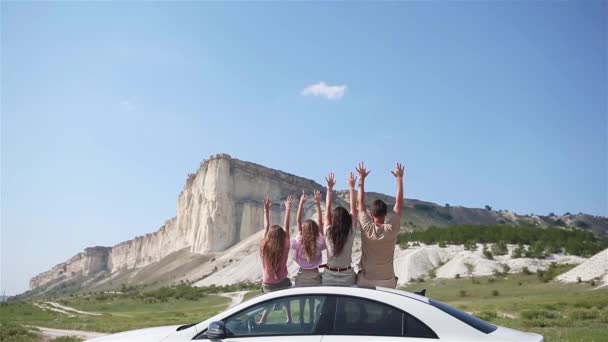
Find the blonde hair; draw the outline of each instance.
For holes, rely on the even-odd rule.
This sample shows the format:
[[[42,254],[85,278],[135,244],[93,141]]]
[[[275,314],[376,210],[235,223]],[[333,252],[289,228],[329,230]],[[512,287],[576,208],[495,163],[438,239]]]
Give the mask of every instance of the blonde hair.
[[[302,239],[303,255],[309,263],[316,257],[317,251],[317,245],[316,241],[319,234],[319,226],[314,220],[308,219],[303,222],[302,228],[302,233],[301,231]]]

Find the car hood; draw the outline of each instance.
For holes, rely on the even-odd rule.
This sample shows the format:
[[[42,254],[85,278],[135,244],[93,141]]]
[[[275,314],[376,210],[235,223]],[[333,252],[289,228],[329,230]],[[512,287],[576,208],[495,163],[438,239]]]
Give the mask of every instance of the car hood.
[[[176,331],[179,325],[174,326],[168,326],[149,328],[142,329],[129,331],[124,332],[87,340],[93,342],[144,342],[142,341],[151,342],[159,342],[163,340],[172,333]]]

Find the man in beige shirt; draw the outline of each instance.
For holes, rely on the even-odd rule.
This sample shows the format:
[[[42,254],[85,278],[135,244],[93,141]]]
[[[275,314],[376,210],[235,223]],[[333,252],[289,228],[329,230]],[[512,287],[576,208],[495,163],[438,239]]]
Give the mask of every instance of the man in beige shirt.
[[[364,164],[360,163],[356,170],[359,174],[358,205],[358,215],[361,226],[361,240],[362,246],[361,259],[359,267],[361,271],[358,275],[358,286],[377,286],[395,288],[397,281],[394,272],[393,262],[395,245],[400,229],[403,201],[403,186],[404,166],[398,162],[392,174],[396,177],[397,189],[396,201],[390,223],[385,223],[387,212],[387,204],[378,198],[372,204],[371,216],[367,213],[364,198],[364,180],[371,171],[366,170]]]

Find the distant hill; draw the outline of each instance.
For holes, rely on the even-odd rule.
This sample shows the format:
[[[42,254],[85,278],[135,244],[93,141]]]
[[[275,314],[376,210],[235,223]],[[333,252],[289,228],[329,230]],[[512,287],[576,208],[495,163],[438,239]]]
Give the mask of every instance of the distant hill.
[[[541,227],[547,227],[551,226],[569,228],[577,228],[590,231],[599,236],[608,236],[608,218],[580,213],[576,214],[567,213],[560,215],[551,214],[546,216],[540,215],[522,215],[506,210],[494,210],[490,208],[470,208],[459,206],[444,205],[413,199],[406,199],[404,205],[404,212],[402,222],[402,229],[419,229],[431,226],[446,227],[453,225],[473,224],[488,225],[496,224],[529,225]],[[366,201],[371,202],[376,199],[381,199],[392,207],[396,201],[393,196],[371,192],[366,194]],[[337,194],[346,202],[348,198],[348,191],[341,191]]]
[[[268,193],[274,204],[271,221],[281,222],[280,202],[290,194],[299,194],[303,190],[310,194],[313,190],[326,191],[325,187],[311,180],[249,162],[245,162],[223,154],[217,154],[204,161],[196,172],[188,176],[184,188],[178,197],[176,216],[167,220],[157,231],[118,244],[112,247],[90,247],[66,261],[32,278],[30,282],[30,289],[24,296],[46,296],[54,294],[117,288],[123,284],[137,284],[160,285],[174,283],[181,280],[197,282],[233,262],[228,258],[223,264],[217,261],[236,248],[255,248],[256,243],[246,244],[241,242],[260,238],[256,234],[263,228],[263,196]],[[402,229],[410,230],[423,229],[432,226],[446,227],[459,224],[523,224],[541,227],[556,226],[589,230],[599,235],[608,235],[608,218],[583,214],[551,216],[521,215],[507,211],[497,211],[490,209],[442,205],[413,199],[405,199]],[[384,194],[370,192],[365,199],[370,202],[378,197],[393,205],[394,198]],[[338,190],[335,205],[347,206],[347,192]],[[305,217],[315,217],[315,211],[311,202],[305,207]],[[292,217],[292,226],[295,221],[295,211]]]

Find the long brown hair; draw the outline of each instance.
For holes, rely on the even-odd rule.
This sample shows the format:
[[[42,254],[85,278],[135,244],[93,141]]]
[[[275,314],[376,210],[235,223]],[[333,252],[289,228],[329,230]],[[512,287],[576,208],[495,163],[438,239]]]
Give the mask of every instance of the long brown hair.
[[[317,240],[319,233],[319,226],[314,220],[308,219],[303,222],[302,227],[302,238],[303,254],[307,261],[310,262],[316,257],[317,251]]]
[[[267,233],[260,243],[260,251],[263,265],[266,265],[271,270],[273,278],[277,278],[277,276],[280,266],[281,257],[284,251],[284,246],[286,234],[282,227],[277,225],[272,225],[269,229]]]
[[[334,252],[336,255],[341,253],[345,244],[348,239],[348,237],[352,230],[352,219],[350,213],[343,206],[338,206],[332,210],[332,220],[331,225],[327,231],[329,241],[333,244]]]

